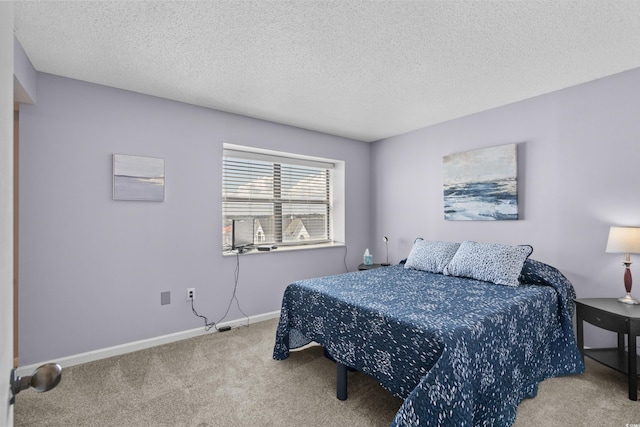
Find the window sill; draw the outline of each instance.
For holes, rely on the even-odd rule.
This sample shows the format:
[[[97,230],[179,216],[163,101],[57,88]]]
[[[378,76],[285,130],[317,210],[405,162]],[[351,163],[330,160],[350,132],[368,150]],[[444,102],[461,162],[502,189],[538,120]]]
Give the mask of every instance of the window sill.
[[[284,252],[317,249],[340,247],[345,247],[345,243],[334,242],[328,243],[313,244],[294,246],[280,246],[275,249],[272,249],[268,251],[261,251],[256,248],[247,251],[239,254],[241,255],[245,255],[266,254]],[[223,257],[231,256],[235,256],[238,254],[237,251],[230,250],[221,252]]]

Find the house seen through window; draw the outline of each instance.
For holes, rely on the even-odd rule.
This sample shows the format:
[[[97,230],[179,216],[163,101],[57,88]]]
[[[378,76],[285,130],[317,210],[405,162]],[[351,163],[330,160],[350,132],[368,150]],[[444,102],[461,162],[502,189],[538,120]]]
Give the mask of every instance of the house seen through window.
[[[328,242],[332,240],[331,226],[332,216],[332,163],[277,154],[225,148],[223,158],[223,251],[230,250],[241,238],[244,245],[255,245],[292,246]]]

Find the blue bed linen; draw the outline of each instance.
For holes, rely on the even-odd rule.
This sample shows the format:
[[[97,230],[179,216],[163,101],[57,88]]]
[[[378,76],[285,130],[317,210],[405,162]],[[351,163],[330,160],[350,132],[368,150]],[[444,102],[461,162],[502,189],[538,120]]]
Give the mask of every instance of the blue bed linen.
[[[528,259],[522,273],[523,286],[513,287],[408,269],[400,265],[315,279],[303,280],[289,285],[285,291],[273,355],[278,360],[287,359],[289,351],[314,341],[324,346],[335,360],[374,377],[386,389],[396,396],[405,399],[391,426],[425,426],[429,425],[474,426],[480,425],[509,426],[514,422],[519,401],[537,394],[538,383],[546,378],[584,372],[584,367],[575,340],[572,327],[574,288],[556,268]]]

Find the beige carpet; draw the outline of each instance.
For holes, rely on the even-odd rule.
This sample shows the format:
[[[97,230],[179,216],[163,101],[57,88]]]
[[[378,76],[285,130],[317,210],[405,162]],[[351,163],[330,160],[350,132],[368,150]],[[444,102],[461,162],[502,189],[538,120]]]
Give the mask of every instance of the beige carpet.
[[[292,354],[286,361],[276,361],[271,358],[277,320],[271,320],[221,333],[216,333],[64,369],[62,382],[55,390],[40,394],[27,390],[18,394],[15,409],[15,426],[253,426],[388,426],[402,402],[393,397],[367,376],[359,373],[349,373],[349,399],[341,402],[335,398],[335,364],[323,357],[320,347],[312,347]],[[547,380],[542,383],[537,397],[520,403],[515,427],[541,426],[624,426],[629,423],[640,423],[640,402],[628,401],[626,380],[623,375],[587,360],[587,374]]]

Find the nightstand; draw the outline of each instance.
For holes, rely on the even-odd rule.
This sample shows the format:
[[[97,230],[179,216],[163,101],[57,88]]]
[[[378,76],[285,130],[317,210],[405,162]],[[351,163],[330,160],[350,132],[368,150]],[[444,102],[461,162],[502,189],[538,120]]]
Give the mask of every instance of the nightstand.
[[[369,265],[361,264],[358,266],[358,270],[362,271],[364,270],[368,270],[378,268],[385,266],[385,265],[378,263],[377,264],[373,264]]]
[[[587,356],[628,376],[629,400],[637,400],[638,376],[638,367],[640,360],[636,353],[636,337],[640,335],[640,306],[620,303],[616,298],[588,298],[576,300],[577,338],[579,349],[583,356]],[[600,328],[615,332],[618,336],[618,344],[616,348],[584,349],[583,322],[587,322]],[[625,350],[625,335],[628,335],[628,351]]]

